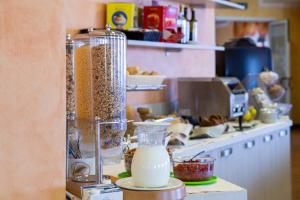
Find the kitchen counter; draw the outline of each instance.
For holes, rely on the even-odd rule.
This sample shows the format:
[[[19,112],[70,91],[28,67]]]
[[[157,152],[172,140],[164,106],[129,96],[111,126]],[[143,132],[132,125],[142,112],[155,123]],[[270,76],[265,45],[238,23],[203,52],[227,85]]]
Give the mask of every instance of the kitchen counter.
[[[178,148],[174,150],[173,157],[187,156],[187,157],[195,155],[202,151],[206,151],[202,155],[215,157],[215,175],[242,187],[247,190],[248,200],[291,200],[291,162],[290,139],[290,128],[293,122],[287,118],[283,118],[275,124],[265,124],[259,123],[255,128],[241,132],[234,132],[228,133],[216,138],[191,140],[183,147]]]
[[[247,191],[244,189],[221,178],[219,178],[215,184],[199,186],[187,186],[186,189],[187,197],[186,195],[185,200],[247,200]],[[123,160],[120,164],[105,166],[104,167],[103,171],[105,175],[109,175],[114,177],[118,177],[118,174],[125,171],[124,162]],[[75,186],[73,183],[73,188],[71,185],[67,186],[68,190],[68,196],[73,200],[80,200],[80,185],[87,185],[85,184],[81,184],[75,183]]]
[[[223,179],[219,178],[217,183],[215,184],[204,186],[196,186],[186,187],[187,197],[184,199],[189,200],[246,200],[247,198],[247,192],[246,190]]]
[[[176,148],[173,154],[174,157],[183,156],[192,156],[202,151],[207,152],[229,145],[243,141],[249,140],[250,139],[264,134],[267,132],[272,132],[281,129],[289,127],[292,125],[292,121],[290,119],[286,118],[282,118],[281,120],[276,123],[272,124],[264,124],[258,121],[257,120],[258,125],[254,128],[247,130],[246,130],[239,132],[237,131],[224,134],[216,138],[203,139],[199,139],[189,140],[184,147]]]
[[[217,184],[205,186],[187,187],[187,200],[205,200],[247,200],[245,199],[254,200],[291,200],[290,148],[290,128],[293,122],[287,118],[283,118],[275,124],[265,124],[259,123],[255,128],[241,132],[229,132],[217,138],[191,140],[187,142],[186,146],[174,150],[174,157],[181,156],[192,156],[202,151],[206,152],[202,155],[207,155],[216,158],[215,165],[215,175],[219,177]],[[115,176],[117,177],[118,173],[125,171],[123,163],[116,165],[112,165],[104,167],[104,174]]]
[[[211,185],[201,186],[196,186],[186,187],[187,196],[184,200],[247,200],[247,191],[244,189],[236,185],[224,180],[220,178],[219,178],[217,182],[217,183]],[[125,171],[124,164],[122,161],[121,164],[108,166],[104,167],[104,174],[112,175],[117,177],[119,173]]]

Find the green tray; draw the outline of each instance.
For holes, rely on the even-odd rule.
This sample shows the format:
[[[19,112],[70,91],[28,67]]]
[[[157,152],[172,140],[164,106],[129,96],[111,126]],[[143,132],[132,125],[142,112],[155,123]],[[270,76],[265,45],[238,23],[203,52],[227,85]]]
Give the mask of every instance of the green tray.
[[[122,172],[118,174],[118,178],[121,178],[119,179],[124,178],[131,177],[131,173],[126,171],[124,172]]]
[[[131,177],[131,173],[126,171],[124,172],[122,172],[118,174],[118,178],[121,178],[119,179],[124,178]],[[170,177],[174,177],[172,171],[170,174]]]
[[[208,185],[213,184],[217,182],[218,177],[214,176],[212,176],[209,180],[203,181],[198,181],[188,182],[184,182],[185,185],[190,186],[195,186],[204,185]]]
[[[185,185],[190,186],[208,185],[216,183],[218,178],[217,176],[212,176],[209,180],[203,181],[184,182]],[[126,171],[118,174],[118,178],[124,178],[131,177],[131,173],[130,173]],[[173,177],[174,177],[173,173],[171,173],[170,176]]]

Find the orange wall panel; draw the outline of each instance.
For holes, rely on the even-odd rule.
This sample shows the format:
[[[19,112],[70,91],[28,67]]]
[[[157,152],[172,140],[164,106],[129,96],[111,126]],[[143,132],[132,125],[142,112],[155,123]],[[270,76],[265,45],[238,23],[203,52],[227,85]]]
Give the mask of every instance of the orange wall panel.
[[[64,6],[64,0],[41,1],[23,0],[25,1],[11,0],[9,1],[0,1],[0,102],[0,199],[2,200],[64,199],[65,195],[65,66],[65,27],[63,18]]]

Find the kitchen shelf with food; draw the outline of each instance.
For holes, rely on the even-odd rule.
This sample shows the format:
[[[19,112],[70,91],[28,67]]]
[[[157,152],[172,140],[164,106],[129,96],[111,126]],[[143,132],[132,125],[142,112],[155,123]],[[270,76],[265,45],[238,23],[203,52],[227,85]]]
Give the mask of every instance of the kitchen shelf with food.
[[[163,84],[163,83],[166,77],[167,76],[161,75],[155,71],[145,71],[141,70],[139,66],[133,66],[127,68],[127,91],[150,91],[161,90],[165,88],[167,86]]]
[[[184,49],[203,50],[209,50],[220,51],[224,51],[225,49],[224,47],[220,46],[209,45],[197,44],[182,44],[176,43],[158,42],[145,41],[133,40],[128,40],[128,46],[135,47],[141,47],[156,48],[160,48],[168,50],[169,49]]]

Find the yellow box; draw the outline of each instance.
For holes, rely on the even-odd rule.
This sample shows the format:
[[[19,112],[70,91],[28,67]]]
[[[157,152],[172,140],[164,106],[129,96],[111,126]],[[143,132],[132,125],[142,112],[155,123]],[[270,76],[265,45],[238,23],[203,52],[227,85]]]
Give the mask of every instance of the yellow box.
[[[107,11],[106,22],[112,26],[112,28],[117,29],[122,29],[126,30],[134,27],[135,13],[135,4],[133,3],[127,3],[117,2],[115,3],[108,3],[107,6]]]

